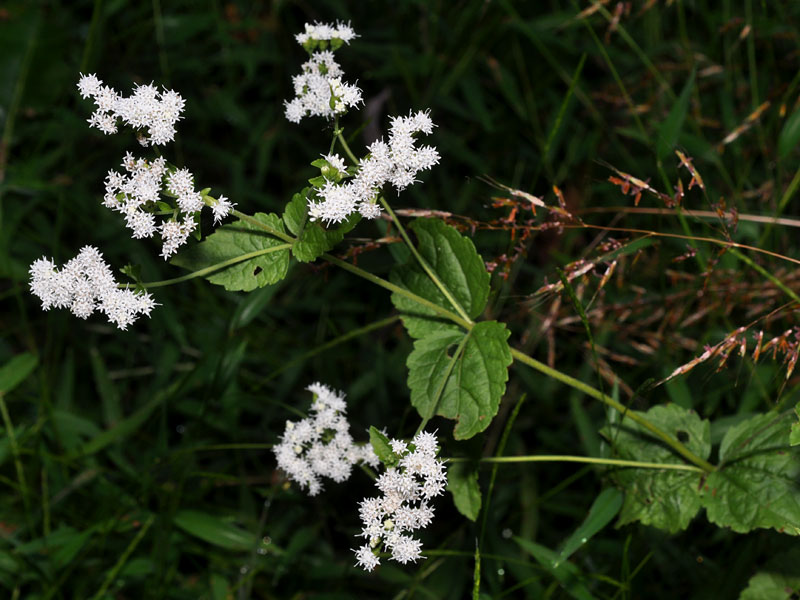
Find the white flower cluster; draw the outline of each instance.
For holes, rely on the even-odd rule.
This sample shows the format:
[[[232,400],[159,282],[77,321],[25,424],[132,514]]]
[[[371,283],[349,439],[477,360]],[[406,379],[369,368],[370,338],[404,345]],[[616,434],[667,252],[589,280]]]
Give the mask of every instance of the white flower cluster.
[[[321,116],[329,118],[342,114],[350,107],[354,106],[362,101],[362,91],[355,85],[342,82],[343,71],[335,59],[332,51],[326,50],[314,52],[309,60],[302,65],[302,73],[293,77],[295,98],[289,102],[285,102],[285,116],[290,122],[298,123],[306,116]]]
[[[185,102],[180,95],[172,90],[159,91],[157,87],[150,84],[137,86],[132,95],[128,97],[124,97],[111,87],[106,85],[93,74],[81,76],[78,85],[79,92],[83,98],[92,97],[97,108],[88,120],[89,124],[107,134],[117,133],[117,120],[121,119],[125,123],[137,129],[147,129],[147,136],[140,136],[140,143],[145,146],[150,145],[162,145],[173,140],[176,132],[175,124],[181,117]]]
[[[132,231],[133,237],[138,239],[151,237],[157,232],[161,234],[163,244],[161,255],[165,259],[172,255],[187,239],[196,226],[193,214],[201,210],[205,204],[202,194],[194,189],[193,175],[186,168],[170,171],[163,156],[150,161],[134,158],[129,151],[122,162],[125,173],[110,170],[105,181],[104,205],[123,214],[127,225]],[[149,210],[155,210],[162,191],[174,197],[181,212],[185,213],[183,221],[167,220],[157,225],[155,215]],[[221,195],[212,206],[215,224],[228,214],[234,205]]]
[[[141,314],[149,315],[155,304],[150,294],[145,292],[136,293],[128,289],[119,289],[110,268],[104,261],[101,253],[94,247],[86,246],[58,272],[54,262],[46,258],[37,259],[30,267],[30,285],[32,293],[40,299],[44,310],[48,310],[52,307],[69,308],[74,315],[85,319],[96,310],[105,314],[109,320],[124,330]]]
[[[415,115],[392,117],[388,144],[381,139],[368,146],[369,155],[359,163],[357,172],[351,180],[344,183],[337,183],[329,180],[321,189],[317,190],[318,199],[309,199],[309,215],[312,220],[319,219],[327,223],[339,223],[358,210],[364,218],[377,218],[381,212],[377,197],[383,185],[390,182],[399,192],[414,183],[416,175],[419,171],[428,169],[439,162],[439,154],[433,146],[415,147],[414,134],[418,132],[430,134],[434,125],[428,113],[420,110]]]
[[[404,564],[410,561],[415,562],[421,555],[421,542],[407,533],[427,526],[433,518],[433,508],[428,504],[429,500],[443,492],[446,485],[446,473],[443,461],[436,459],[438,448],[436,437],[432,433],[420,432],[413,439],[410,445],[400,440],[391,440],[392,451],[401,457],[397,467],[390,468],[377,479],[376,485],[383,494],[381,498],[366,498],[360,504],[359,511],[364,526],[360,535],[369,541],[355,551],[358,565],[370,571],[381,562],[377,554],[381,544],[390,552],[393,559]]]
[[[342,482],[349,478],[354,465],[359,461],[375,467],[380,463],[369,444],[359,446],[354,443],[345,414],[346,406],[343,395],[320,383],[315,383],[306,388],[315,395],[310,411],[311,415],[297,422],[287,421],[284,433],[279,444],[273,448],[279,467],[302,488],[308,488],[309,495],[314,496],[322,490],[321,477],[328,477],[337,482]]]
[[[338,22],[334,25],[322,23],[305,24],[304,32],[294,36],[297,42],[305,47],[308,43],[321,42],[328,42],[338,40],[348,44],[357,36],[349,24]]]

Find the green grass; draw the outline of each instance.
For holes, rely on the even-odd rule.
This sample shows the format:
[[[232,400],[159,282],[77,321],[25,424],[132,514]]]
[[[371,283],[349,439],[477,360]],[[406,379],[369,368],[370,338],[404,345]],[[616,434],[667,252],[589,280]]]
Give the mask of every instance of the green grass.
[[[354,435],[363,442],[370,424],[409,438],[419,422],[408,403],[405,360],[412,347],[385,292],[331,266],[294,264],[284,282],[246,294],[229,293],[199,278],[154,291],[159,309],[124,333],[93,317],[84,322],[58,309],[44,313],[27,290],[27,265],[44,254],[65,262],[85,244],[97,245],[115,268],[139,263],[145,282],[185,275],[160,259],[154,242],[130,240],[120,220],[100,205],[103,178],[133,142],[129,134],[105,137],[85,124],[91,107],[74,88],[80,72],[93,72],[120,90],[151,81],[179,90],[188,103],[171,156],[217,194],[225,193],[246,213],[279,211],[315,171],[308,164],[326,150],[331,137],[320,119],[291,125],[281,111],[305,52],[292,39],[305,21],[348,19],[361,37],[336,55],[351,80],[357,79],[378,119],[359,131],[364,111],[344,118],[345,135],[358,154],[366,136],[386,130],[387,116],[429,107],[437,127],[431,139],[443,161],[391,205],[448,211],[480,222],[473,239],[487,262],[520,252],[504,278],[497,267],[487,317],[506,321],[525,352],[595,386],[637,410],[671,401],[728,424],[750,413],[795,404],[799,380],[770,355],[753,364],[751,337],[744,359],[734,352],[720,373],[710,361],[660,387],[637,390],[649,379],[660,380],[738,327],[755,321],[769,339],[796,325],[790,309],[763,317],[789,300],[798,282],[796,265],[780,257],[799,258],[795,227],[740,220],[736,229],[691,213],[724,204],[744,215],[797,216],[798,149],[779,150],[779,140],[798,103],[799,4],[792,2],[659,3],[647,10],[637,1],[610,34],[615,2],[579,20],[588,2],[421,2],[381,3],[97,2],[55,4],[11,1],[0,13],[0,365],[27,351],[39,357],[33,373],[3,398],[4,425],[0,440],[0,596],[17,599],[464,598],[530,598],[569,598],[562,571],[543,567],[515,538],[555,551],[582,522],[607,479],[603,469],[568,463],[487,466],[480,474],[483,492],[491,487],[491,509],[472,524],[457,513],[448,495],[437,500],[435,523],[421,534],[429,559],[404,567],[388,562],[371,576],[353,567],[358,500],[371,493],[371,481],[361,473],[313,499],[286,485],[269,450],[293,411],[308,407],[304,387],[316,379],[347,392]],[[569,560],[596,598],[736,598],[753,574],[795,542],[771,530],[736,535],[698,519],[676,536],[638,525],[604,528]],[[485,436],[456,443],[449,423],[434,418],[448,455],[515,454],[603,454],[606,443],[596,436],[607,416],[600,405],[531,370],[514,367],[499,415]],[[554,184],[587,224],[734,241],[774,253],[722,252],[719,244],[663,236],[618,259],[616,271],[599,291],[604,265],[571,282],[582,317],[567,294],[534,294],[572,261],[599,257],[640,234],[581,227],[535,231],[526,239],[495,228],[510,209],[491,205],[509,192],[486,184],[483,175],[557,205]],[[617,168],[668,194],[690,179],[671,147],[690,155],[706,186],[686,191],[683,213],[641,214],[609,179]],[[398,246],[360,253],[358,266],[386,276]],[[336,253],[364,238],[380,237],[383,224],[363,223]],[[732,143],[721,142],[766,100],[770,107]],[[638,207],[664,209],[663,201],[645,193]],[[532,218],[521,203],[516,223]]]

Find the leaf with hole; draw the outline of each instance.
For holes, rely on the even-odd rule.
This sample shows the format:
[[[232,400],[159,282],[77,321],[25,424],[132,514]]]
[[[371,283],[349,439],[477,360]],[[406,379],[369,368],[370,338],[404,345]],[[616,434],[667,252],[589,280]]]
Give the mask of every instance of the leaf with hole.
[[[274,237],[266,231],[247,221],[240,220],[220,227],[202,242],[184,249],[171,260],[171,264],[193,271],[210,268],[221,263],[239,258],[243,260],[216,270],[205,276],[210,283],[224,286],[228,291],[249,291],[278,282],[286,276],[289,264],[289,247],[285,242]],[[253,218],[275,230],[284,232],[283,221],[275,214],[256,213]]]
[[[638,521],[673,533],[686,528],[701,506],[698,488],[702,480],[702,473],[691,471],[625,467],[610,469],[611,476],[625,495],[618,522],[619,526]],[[621,423],[609,424],[601,430],[601,434],[609,440],[619,457],[623,459],[644,462],[687,465],[687,462],[640,425],[628,419],[623,419]],[[709,421],[700,419],[694,412],[673,404],[656,406],[644,413],[637,413],[684,444],[688,449],[701,458],[707,459],[711,450]]]
[[[466,439],[486,429],[497,412],[508,377],[507,369],[513,360],[506,340],[510,333],[504,324],[494,321],[485,321],[476,324],[470,331],[438,330],[415,342],[407,361],[409,369],[408,384],[411,391],[411,402],[425,420],[437,415],[457,421],[454,431],[455,439]]]

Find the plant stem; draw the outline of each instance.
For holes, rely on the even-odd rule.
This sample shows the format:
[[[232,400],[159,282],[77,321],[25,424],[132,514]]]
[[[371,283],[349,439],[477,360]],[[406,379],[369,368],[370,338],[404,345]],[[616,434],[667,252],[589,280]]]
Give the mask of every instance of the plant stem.
[[[435,284],[458,313],[465,321],[473,323],[463,308],[437,276],[427,262],[419,253],[415,246],[411,241],[400,221],[383,196],[380,196],[380,202],[395,224],[406,244],[422,268],[432,281]]]
[[[514,358],[552,378],[562,382],[602,402],[618,411],[624,417],[629,418],[649,431],[686,459],[704,471],[709,472],[714,471],[715,467],[692,452],[685,446],[645,418],[634,412],[628,411],[627,407],[596,389],[568,375],[550,367],[514,348],[511,348],[511,353]]]
[[[341,130],[337,128],[336,131],[336,136],[343,148],[345,152],[353,163],[354,165],[358,165],[359,161],[356,157],[352,151],[344,138],[341,133]]]
[[[147,289],[162,287],[174,284],[179,283],[199,277],[203,277],[213,272],[238,263],[266,254],[291,248],[292,244],[288,243],[244,254],[190,273],[180,277],[159,281],[142,283],[141,286]],[[128,284],[119,284],[118,287],[123,288],[128,287]]]
[[[4,393],[0,391],[0,411],[13,457],[21,494],[29,527],[31,526],[30,511],[30,503],[29,492],[24,473],[23,465],[21,461],[19,448],[11,419],[7,407],[5,400]]]
[[[530,455],[524,456],[486,457],[478,460],[482,463],[516,463],[539,462],[572,462],[636,468],[661,469],[691,471],[703,473],[704,469],[694,465],[670,463],[657,463],[605,458],[590,457],[567,455]],[[465,458],[449,458],[447,462],[465,462],[469,460]]]
[[[155,521],[155,515],[151,515],[144,523],[139,531],[119,558],[113,568],[109,571],[107,576],[98,592],[93,596],[93,600],[98,600],[103,597],[126,563],[133,552],[144,537],[149,529]]]
[[[371,282],[386,289],[404,296],[434,311],[443,317],[454,322],[468,330],[472,329],[474,324],[461,318],[460,316],[408,290],[372,274],[358,267],[329,254],[323,254],[322,258],[327,261]]]

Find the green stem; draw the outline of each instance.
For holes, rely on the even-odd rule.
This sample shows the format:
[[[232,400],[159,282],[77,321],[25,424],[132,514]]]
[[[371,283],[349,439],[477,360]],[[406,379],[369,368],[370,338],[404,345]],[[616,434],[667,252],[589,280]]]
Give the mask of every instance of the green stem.
[[[190,273],[180,277],[159,281],[142,283],[141,286],[147,289],[162,287],[190,280],[198,277],[202,277],[221,269],[266,254],[291,248],[292,244],[288,243],[255,251],[238,256]],[[119,284],[118,287],[123,288],[128,287],[128,284]]]
[[[23,467],[20,457],[20,452],[13,426],[7,407],[5,400],[5,394],[0,391],[0,411],[8,439],[14,462],[27,519],[30,521],[30,505],[29,492],[25,478]]]
[[[468,330],[471,330],[474,324],[461,318],[460,316],[408,290],[372,274],[354,265],[329,254],[323,254],[322,258],[327,261],[371,282],[386,289],[404,296],[432,310],[443,317],[454,322]]]
[[[341,130],[337,128],[335,132],[336,137],[342,146],[345,152],[353,163],[354,165],[358,165],[359,161],[354,154],[350,148],[346,141],[342,135]]]
[[[619,459],[602,458],[566,455],[529,455],[524,456],[487,457],[479,459],[481,463],[516,463],[539,462],[565,462],[584,463],[635,468],[661,469],[691,471],[702,473],[706,471],[698,466],[684,464],[644,462]],[[447,462],[465,462],[469,460],[465,458],[449,458]]]
[[[465,322],[473,323],[463,308],[444,285],[424,258],[419,253],[415,246],[411,241],[400,221],[383,196],[380,196],[380,202],[395,224],[408,247],[422,268],[432,281],[439,289]]]
[[[295,238],[266,224],[251,216],[234,209],[230,211],[232,214],[241,220],[246,222],[269,233],[274,236],[292,245],[296,240]]]
[[[139,531],[119,558],[112,569],[109,571],[107,576],[98,592],[93,596],[93,600],[98,600],[103,597],[126,563],[133,552],[144,537],[149,529],[152,525],[155,519],[155,515],[151,515],[143,525]]]
[[[715,467],[692,452],[681,443],[642,416],[634,412],[628,411],[627,407],[596,389],[574,378],[532,358],[515,348],[511,348],[511,353],[514,358],[550,377],[568,385],[594,398],[615,409],[624,417],[629,418],[646,429],[690,462],[707,472],[714,471]]]

